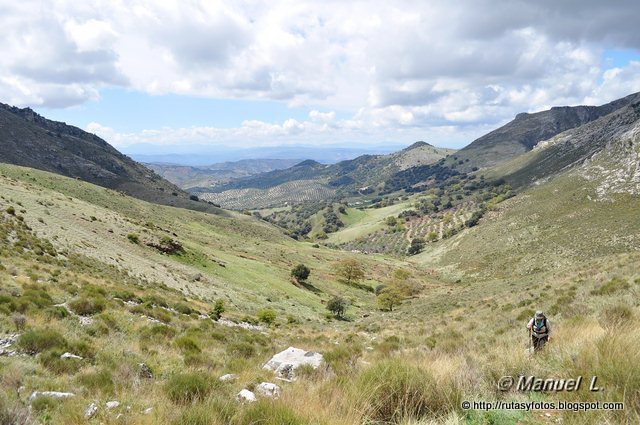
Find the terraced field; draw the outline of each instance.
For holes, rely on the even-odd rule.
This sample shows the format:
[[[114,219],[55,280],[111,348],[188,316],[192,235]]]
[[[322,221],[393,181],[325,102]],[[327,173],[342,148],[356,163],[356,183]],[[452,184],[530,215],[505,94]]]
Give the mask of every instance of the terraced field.
[[[472,202],[467,202],[442,213],[410,218],[404,222],[402,229],[387,226],[382,222],[369,233],[360,236],[350,241],[344,242],[338,245],[342,249],[367,253],[386,253],[400,256],[405,255],[412,240],[416,238],[422,238],[427,239],[430,234],[434,233],[437,237],[430,242],[436,242],[445,238],[447,230],[462,229],[465,223],[471,216],[475,207]]]
[[[291,203],[297,203],[307,201],[318,201],[332,198],[335,194],[335,190],[327,187],[322,183],[316,180],[298,180],[289,182],[267,189],[258,189],[254,188],[240,189],[233,189],[218,193],[207,192],[199,195],[201,199],[213,202],[225,208],[238,210],[247,209],[256,209],[278,207]]]

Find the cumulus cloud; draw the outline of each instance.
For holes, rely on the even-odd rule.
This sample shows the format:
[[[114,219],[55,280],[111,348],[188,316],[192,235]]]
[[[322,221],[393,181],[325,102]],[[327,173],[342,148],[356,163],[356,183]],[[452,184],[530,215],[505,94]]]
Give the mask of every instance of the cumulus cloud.
[[[638,63],[610,70],[603,68],[602,52],[612,48],[640,49],[640,33],[637,29],[640,2],[625,0],[612,4],[596,0],[567,1],[485,0],[416,2],[408,0],[387,1],[277,0],[267,2],[225,1],[134,0],[129,2],[56,0],[46,7],[36,0],[0,4],[4,41],[0,46],[0,98],[13,104],[64,107],[96,99],[103,87],[120,86],[152,94],[170,93],[221,98],[270,99],[313,108],[307,122],[291,120],[278,124],[246,121],[234,131],[240,135],[252,128],[281,138],[344,131],[345,137],[369,138],[369,128],[386,129],[379,137],[406,137],[431,131],[446,137],[452,127],[462,134],[506,121],[519,111],[533,111],[556,105],[605,102],[638,89]],[[330,114],[319,110],[351,111],[353,119],[340,121]],[[211,137],[220,137],[221,132],[206,132]]]

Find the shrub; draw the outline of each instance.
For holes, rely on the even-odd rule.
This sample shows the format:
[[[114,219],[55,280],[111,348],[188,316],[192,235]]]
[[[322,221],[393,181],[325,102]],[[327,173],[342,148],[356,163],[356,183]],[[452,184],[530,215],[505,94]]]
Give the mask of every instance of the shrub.
[[[269,326],[273,324],[275,322],[277,315],[275,311],[271,309],[267,308],[268,309],[263,309],[258,312],[257,317],[260,322],[264,323]]]
[[[201,352],[201,349],[197,343],[191,338],[187,336],[183,336],[175,339],[175,344],[182,352],[189,353],[197,353]]]
[[[227,345],[227,352],[233,356],[238,356],[242,358],[248,358],[252,357],[256,354],[256,350],[254,346],[250,343],[246,341],[235,342]]]
[[[127,236],[128,239],[131,243],[138,244],[140,243],[139,237],[140,236],[135,233],[129,233]]]
[[[155,326],[147,327],[143,328],[140,332],[140,339],[144,341],[164,342],[165,341],[172,338],[176,335],[176,331],[174,328],[164,325],[153,325]]]
[[[11,315],[11,319],[15,326],[17,331],[21,331],[25,327],[26,323],[26,317],[23,315],[19,313],[14,313]]]
[[[219,299],[217,300],[216,300],[212,311],[210,314],[211,319],[215,321],[219,320],[222,316],[222,315],[225,311],[225,309],[224,300],[220,299]]]
[[[15,217],[15,211],[16,211],[14,207],[12,206],[10,206],[6,208],[6,212],[10,215],[14,215]]]
[[[211,385],[212,379],[197,373],[183,373],[174,375],[169,379],[165,386],[165,390],[172,401],[181,404],[186,404],[204,399],[208,395],[211,390]]]
[[[324,359],[331,368],[338,373],[345,373],[354,369],[357,364],[357,361],[360,357],[362,353],[362,347],[358,344],[344,344],[334,348],[334,349],[324,353]]]
[[[100,297],[89,297],[83,296],[74,300],[73,300],[68,303],[70,309],[77,314],[83,316],[93,315],[103,311],[106,305],[104,298]]]
[[[634,315],[632,308],[625,304],[617,304],[607,307],[601,314],[601,319],[600,321],[603,327],[608,329],[615,328],[630,322]]]
[[[21,335],[18,341],[18,346],[27,353],[34,354],[42,352],[51,349],[63,349],[66,347],[67,343],[64,337],[56,331],[46,328],[48,329],[33,329],[26,332]]]
[[[74,359],[61,359],[62,351],[56,350],[52,350],[41,353],[38,359],[41,364],[47,369],[56,374],[61,374],[65,373],[70,374],[77,372],[81,366],[80,360]]]
[[[61,306],[54,306],[47,309],[46,312],[49,317],[59,319],[63,319],[69,316],[70,314],[68,310],[65,307]]]
[[[591,291],[591,295],[610,295],[615,293],[619,291],[628,289],[631,286],[627,280],[615,277],[599,288]]]
[[[407,250],[407,254],[411,256],[411,255],[415,255],[419,253],[424,249],[425,243],[424,239],[417,237],[418,238],[413,238],[409,247]]]
[[[244,411],[240,419],[236,423],[240,425],[252,425],[256,424],[265,425],[304,425],[309,423],[309,421],[300,417],[289,407],[279,401],[269,400],[259,400],[258,402],[250,404]]]
[[[88,389],[95,391],[100,391],[106,395],[110,395],[114,393],[114,387],[115,387],[112,374],[108,369],[102,369],[98,371],[86,373],[77,378],[78,383],[79,383]]]
[[[355,380],[352,393],[357,407],[363,414],[365,421],[388,423],[396,423],[413,419],[417,420],[429,417],[435,418],[447,412],[453,406],[457,406],[460,395],[459,391],[443,383],[438,383],[428,371],[405,363],[398,359],[384,360],[365,370]]]

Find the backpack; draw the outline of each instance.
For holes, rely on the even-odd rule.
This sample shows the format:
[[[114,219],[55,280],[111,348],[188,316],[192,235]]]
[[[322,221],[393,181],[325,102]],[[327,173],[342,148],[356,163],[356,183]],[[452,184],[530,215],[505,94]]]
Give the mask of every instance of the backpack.
[[[532,325],[531,330],[534,334],[537,333],[538,333],[538,331],[544,328],[545,329],[545,333],[548,332],[547,325],[547,320],[546,316],[542,316],[542,325],[539,329],[536,325],[536,317],[534,316],[532,320]]]

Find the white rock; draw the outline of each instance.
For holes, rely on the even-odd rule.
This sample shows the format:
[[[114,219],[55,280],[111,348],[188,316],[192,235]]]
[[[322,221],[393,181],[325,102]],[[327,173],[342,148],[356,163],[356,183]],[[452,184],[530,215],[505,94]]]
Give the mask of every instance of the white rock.
[[[262,396],[272,398],[278,398],[281,394],[281,390],[279,386],[273,383],[263,382],[256,387],[256,391]]]
[[[90,419],[91,418],[97,413],[98,407],[96,403],[91,403],[87,408],[85,411],[85,415],[84,415],[86,419]]]
[[[219,380],[223,382],[232,381],[236,380],[237,379],[237,375],[233,374],[226,374],[220,377],[219,376]]]
[[[67,352],[66,352],[59,357],[62,359],[73,359],[82,360],[83,358],[83,357]]]
[[[153,409],[153,407],[150,407],[146,408],[143,412],[143,414],[148,415],[152,413]]]
[[[257,401],[257,399],[254,393],[246,389],[243,389],[237,394],[236,399],[237,401],[242,402],[253,402]]]
[[[120,402],[116,401],[110,401],[106,403],[106,409],[109,410],[116,408],[120,406]]]
[[[263,367],[264,369],[273,371],[279,377],[290,380],[295,379],[295,370],[302,365],[309,365],[315,369],[317,369],[324,361],[322,354],[303,350],[298,348],[290,347],[289,348],[273,356]]]
[[[43,397],[60,398],[60,399],[73,397],[76,395],[74,393],[68,392],[46,391],[34,391],[29,398],[30,403],[31,402],[37,398],[39,397]]]

